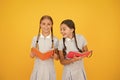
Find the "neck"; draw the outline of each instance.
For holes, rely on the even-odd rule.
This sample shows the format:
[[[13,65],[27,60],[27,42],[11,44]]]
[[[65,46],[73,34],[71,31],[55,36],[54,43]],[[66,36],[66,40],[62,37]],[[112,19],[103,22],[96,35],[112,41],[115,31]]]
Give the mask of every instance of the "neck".
[[[69,35],[68,38],[72,39],[73,37],[73,33]]]
[[[44,33],[46,32],[42,32],[42,35],[45,37],[49,35],[50,33],[51,32]]]

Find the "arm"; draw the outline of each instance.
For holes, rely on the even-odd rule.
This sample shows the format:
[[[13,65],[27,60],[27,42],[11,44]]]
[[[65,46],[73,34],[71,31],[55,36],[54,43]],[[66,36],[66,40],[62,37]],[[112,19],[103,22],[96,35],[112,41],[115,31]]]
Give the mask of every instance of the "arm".
[[[45,53],[44,54],[39,51],[38,49],[33,47],[32,49],[31,47],[31,53],[35,56],[36,56],[42,60],[46,60],[46,59],[50,58],[54,51],[52,50],[49,51]]]
[[[88,51],[88,48],[86,44],[82,49],[83,52]],[[86,56],[81,57],[84,58]]]
[[[66,60],[63,54],[63,51],[59,51],[60,59],[60,63],[64,65],[66,65],[72,63],[81,59],[81,57],[75,57],[71,59],[68,60],[67,58]]]
[[[88,51],[88,48],[86,44],[82,49],[83,52],[81,53],[83,54],[79,53],[74,54],[79,57],[78,58],[82,59],[89,56],[90,55],[91,57],[90,53],[91,55],[92,51]],[[74,57],[73,56],[73,58],[74,58]]]
[[[59,54],[58,49],[56,49],[55,48],[53,57],[55,60],[59,60]]]
[[[87,45],[86,45],[82,48],[83,52],[88,51],[88,49]]]

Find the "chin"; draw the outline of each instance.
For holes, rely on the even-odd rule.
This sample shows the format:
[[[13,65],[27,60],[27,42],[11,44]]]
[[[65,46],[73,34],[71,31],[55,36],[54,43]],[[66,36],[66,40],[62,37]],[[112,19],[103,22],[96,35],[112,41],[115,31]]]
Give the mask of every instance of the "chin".
[[[67,36],[63,36],[63,38],[67,38]]]
[[[47,30],[43,32],[48,33],[51,31]]]

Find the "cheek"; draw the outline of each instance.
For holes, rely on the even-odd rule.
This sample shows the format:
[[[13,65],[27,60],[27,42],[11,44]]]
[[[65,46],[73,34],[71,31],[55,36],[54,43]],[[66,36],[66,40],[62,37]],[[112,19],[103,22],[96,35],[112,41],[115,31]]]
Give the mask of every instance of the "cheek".
[[[67,35],[71,33],[68,31],[65,32]]]
[[[44,26],[41,26],[42,31],[44,28]]]
[[[51,29],[53,27],[49,25],[48,28]]]
[[[40,26],[41,28],[42,29],[46,26],[41,24]]]
[[[61,35],[62,33],[62,31],[60,30]]]

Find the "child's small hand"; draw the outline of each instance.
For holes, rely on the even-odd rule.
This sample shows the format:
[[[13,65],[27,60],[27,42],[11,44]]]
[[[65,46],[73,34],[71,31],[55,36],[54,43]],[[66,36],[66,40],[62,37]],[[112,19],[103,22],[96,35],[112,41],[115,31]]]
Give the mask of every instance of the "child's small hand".
[[[34,58],[35,56],[35,54],[31,52],[30,54],[31,58]]]
[[[51,58],[54,58],[54,55],[51,55]]]
[[[58,60],[59,58],[57,54],[55,52],[54,55],[53,55],[55,60]]]
[[[53,51],[53,55],[52,53],[51,58],[55,58],[53,59],[58,60],[59,59],[57,53],[56,55],[55,50],[50,50]]]

